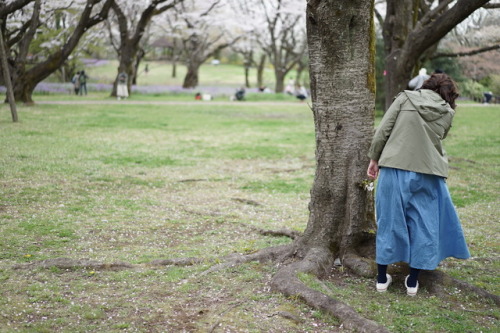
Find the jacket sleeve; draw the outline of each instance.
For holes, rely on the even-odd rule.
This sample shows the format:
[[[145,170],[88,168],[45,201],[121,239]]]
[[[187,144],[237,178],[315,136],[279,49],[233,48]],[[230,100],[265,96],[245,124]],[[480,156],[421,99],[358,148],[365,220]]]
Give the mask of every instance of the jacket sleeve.
[[[395,99],[385,114],[375,133],[368,153],[368,157],[373,160],[378,161],[381,155],[387,141],[391,133],[397,118],[400,112],[401,108],[401,104],[407,99],[406,94],[400,93]]]
[[[448,133],[452,126],[452,122],[454,117],[455,112],[453,111],[450,112],[451,116],[450,123],[448,127],[446,128],[445,129],[443,136],[441,140],[443,140],[447,137]]]

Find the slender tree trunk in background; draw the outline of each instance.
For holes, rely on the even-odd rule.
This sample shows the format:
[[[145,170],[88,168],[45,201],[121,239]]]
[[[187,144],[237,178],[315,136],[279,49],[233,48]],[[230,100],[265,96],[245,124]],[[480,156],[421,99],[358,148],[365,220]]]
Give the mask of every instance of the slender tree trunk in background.
[[[262,54],[260,58],[260,60],[257,67],[257,86],[260,87],[264,86],[264,81],[263,77],[266,59],[266,55],[264,54]]]
[[[297,68],[296,74],[295,85],[303,85],[301,82],[301,80],[303,72],[306,68],[306,63],[302,61],[299,61]]]
[[[3,70],[2,73],[5,82],[7,99],[9,103],[13,122],[18,122],[18,117],[16,105],[10,75],[5,48],[3,36],[3,32],[1,28],[3,24],[3,20],[0,19],[0,64]]]
[[[137,53],[135,62],[134,67],[134,76],[132,80],[132,85],[137,85],[137,79],[139,72],[139,67],[141,62],[145,55],[145,51],[141,48],[140,47]]]
[[[171,74],[172,78],[176,78],[177,68],[177,63],[175,59],[172,62],[172,72]]]
[[[246,88],[250,88],[249,76],[250,66],[246,65],[245,65],[244,69],[245,73],[245,86]]]

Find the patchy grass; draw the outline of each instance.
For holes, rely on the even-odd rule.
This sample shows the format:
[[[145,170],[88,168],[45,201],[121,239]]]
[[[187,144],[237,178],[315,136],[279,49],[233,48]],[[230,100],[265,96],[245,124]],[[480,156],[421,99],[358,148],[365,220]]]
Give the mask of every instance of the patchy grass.
[[[307,222],[309,193],[314,174],[314,132],[311,112],[306,104],[180,104],[176,105],[132,104],[85,105],[39,105],[19,108],[21,123],[10,123],[6,106],[0,106],[0,141],[0,286],[0,331],[42,332],[65,331],[132,331],[155,332],[165,331],[324,332],[338,331],[341,323],[318,311],[311,310],[298,300],[270,292],[267,283],[276,270],[273,265],[250,263],[206,275],[200,275],[219,257],[233,253],[251,253],[266,247],[289,243],[289,239],[258,235],[253,228],[303,230]],[[447,259],[440,268],[450,274],[498,294],[498,190],[498,133],[499,107],[467,107],[459,108],[446,148],[451,158],[450,190],[459,210],[473,258],[466,261]],[[495,332],[500,314],[494,305],[458,290],[449,290],[447,296],[438,298],[423,289],[416,299],[405,297],[401,276],[387,294],[373,292],[373,280],[354,277],[336,269],[327,280],[319,282],[305,275],[300,277],[307,283],[347,302],[364,315],[385,325],[393,332]],[[59,257],[140,264],[139,268],[119,271],[84,269],[13,269],[14,265]],[[201,256],[207,263],[189,267],[152,267],[147,265],[151,260]]]

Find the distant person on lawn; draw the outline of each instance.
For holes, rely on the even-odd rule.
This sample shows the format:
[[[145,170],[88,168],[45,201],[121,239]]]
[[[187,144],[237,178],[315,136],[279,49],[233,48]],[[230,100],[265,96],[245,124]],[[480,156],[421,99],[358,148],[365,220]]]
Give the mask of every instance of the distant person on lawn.
[[[117,98],[118,100],[125,99],[129,96],[128,91],[127,83],[128,79],[128,76],[125,72],[121,71],[118,76],[117,89]]]
[[[88,79],[88,77],[83,69],[80,73],[79,78],[79,86],[80,84],[79,91],[79,95],[83,95],[83,91],[85,91],[85,95],[87,95],[87,88],[86,84]]]
[[[79,76],[80,78],[80,72],[78,71],[73,77],[71,81],[73,84],[75,95],[78,95],[80,87]]]
[[[368,155],[371,159],[367,172],[368,177],[378,180],[375,199],[377,219],[376,250],[376,261],[378,265],[377,291],[385,292],[393,280],[386,272],[389,264],[406,261],[410,267],[410,273],[405,280],[408,296],[415,296],[418,290],[418,277],[420,270],[434,270],[442,260],[448,257],[467,259],[470,255],[458,217],[453,204],[445,181],[448,176],[448,161],[441,142],[447,135],[452,123],[456,106],[455,101],[458,96],[455,82],[446,74],[432,74],[430,78],[424,82],[420,90],[416,91],[405,90],[397,96],[385,114],[373,138]]]

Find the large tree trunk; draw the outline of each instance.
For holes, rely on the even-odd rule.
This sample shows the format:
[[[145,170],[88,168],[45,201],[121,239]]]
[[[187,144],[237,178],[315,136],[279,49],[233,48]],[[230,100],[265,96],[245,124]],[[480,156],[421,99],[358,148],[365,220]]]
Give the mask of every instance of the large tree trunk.
[[[201,63],[199,63],[191,62],[188,66],[186,75],[185,76],[182,87],[185,88],[194,88],[198,86],[199,80],[199,69],[201,65]]]
[[[373,210],[372,192],[365,190],[366,170],[369,161],[366,155],[373,135],[375,90],[374,66],[375,38],[373,20],[373,1],[359,0],[339,0],[335,1],[309,0],[307,10],[307,30],[310,64],[310,77],[316,140],[316,172],[311,194],[309,221],[303,236],[294,242],[292,252],[298,260],[281,268],[273,278],[270,286],[286,295],[299,297],[312,306],[340,318],[345,328],[362,332],[389,332],[373,321],[361,317],[352,307],[305,286],[297,277],[299,271],[319,276],[329,273],[335,258],[340,258],[345,266],[354,268],[365,276],[375,274],[373,259],[374,240],[373,233],[375,226]],[[371,260],[362,259],[361,254],[369,257],[370,253],[362,253],[367,243],[372,252]]]
[[[27,79],[24,73],[20,74],[16,72],[12,74],[13,80],[13,89],[14,99],[17,101],[21,101],[29,105],[33,104],[32,95],[37,83],[30,79]]]
[[[312,248],[321,248],[341,258],[347,254],[359,252],[360,247],[375,228],[372,204],[372,193],[365,190],[363,184],[366,178],[366,170],[369,160],[366,155],[373,135],[375,86],[374,67],[375,38],[371,12],[365,8],[371,6],[370,1],[351,0],[332,3],[319,1],[319,5],[309,4],[307,28],[310,64],[310,75],[313,109],[316,136],[316,158],[317,164],[315,178],[311,193],[309,222],[303,236],[298,242],[298,251],[306,253]]]
[[[433,9],[425,8],[423,3],[419,0],[387,0],[387,12],[383,26],[384,43],[387,73],[386,80],[386,96],[385,105],[387,110],[395,95],[406,88],[407,82],[411,79],[414,68],[426,50],[433,46],[458,24],[479,8],[486,4],[489,0],[457,0],[452,7],[448,6],[453,0],[439,0],[439,5]]]

